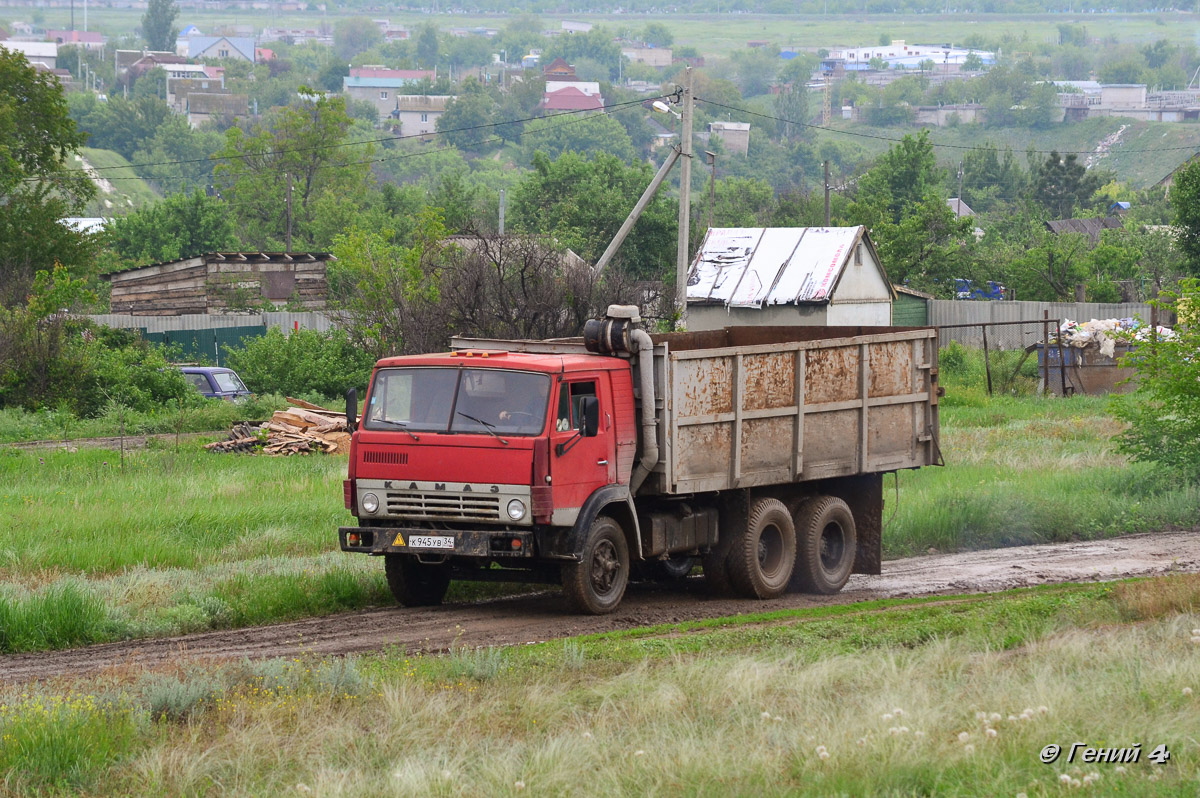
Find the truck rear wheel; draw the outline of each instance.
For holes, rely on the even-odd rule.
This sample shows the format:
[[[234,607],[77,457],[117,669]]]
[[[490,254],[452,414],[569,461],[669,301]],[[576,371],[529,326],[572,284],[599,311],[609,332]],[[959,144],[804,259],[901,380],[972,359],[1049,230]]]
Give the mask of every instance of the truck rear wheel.
[[[775,499],[761,498],[754,503],[751,509],[745,533],[733,542],[727,562],[730,580],[739,594],[747,597],[765,599],[781,596],[789,584],[796,558],[796,532],[792,517],[783,503]]]
[[[562,567],[561,578],[567,601],[575,611],[591,614],[604,614],[614,611],[620,603],[629,580],[630,564],[628,547],[622,528],[614,519],[601,515],[591,524],[580,562],[568,563]]]
[[[421,563],[413,557],[388,553],[385,557],[385,571],[389,587],[393,595],[400,604],[406,607],[429,606],[441,604],[449,586],[450,573],[447,565],[427,565]]]
[[[806,501],[797,511],[795,522],[798,544],[798,550],[792,587],[804,592],[823,594],[837,593],[848,581],[856,557],[857,537],[852,511],[842,499],[829,496],[819,496]]]

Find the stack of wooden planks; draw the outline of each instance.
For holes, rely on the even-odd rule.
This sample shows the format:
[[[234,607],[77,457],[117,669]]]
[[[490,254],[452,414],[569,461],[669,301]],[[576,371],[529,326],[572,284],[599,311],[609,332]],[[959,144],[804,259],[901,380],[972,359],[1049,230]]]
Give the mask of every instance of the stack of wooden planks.
[[[270,420],[260,425],[240,424],[234,426],[229,439],[206,445],[206,450],[220,452],[251,451],[260,447],[265,454],[280,456],[315,453],[349,453],[350,437],[344,414],[293,398],[288,396],[289,408],[275,412]]]

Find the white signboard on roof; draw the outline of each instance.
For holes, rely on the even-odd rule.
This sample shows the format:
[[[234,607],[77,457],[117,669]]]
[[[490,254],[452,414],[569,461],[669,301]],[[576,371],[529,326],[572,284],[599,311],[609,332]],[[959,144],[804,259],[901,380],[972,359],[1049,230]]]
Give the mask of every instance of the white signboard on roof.
[[[784,268],[780,272],[779,279],[766,301],[770,304],[781,304],[828,301],[834,286],[850,256],[855,242],[861,231],[861,227],[842,227],[838,228],[810,228]]]
[[[692,302],[719,301],[730,307],[761,307],[768,304],[785,304],[827,301],[862,232],[861,226],[835,228],[712,228],[707,234],[689,275],[687,297]]]

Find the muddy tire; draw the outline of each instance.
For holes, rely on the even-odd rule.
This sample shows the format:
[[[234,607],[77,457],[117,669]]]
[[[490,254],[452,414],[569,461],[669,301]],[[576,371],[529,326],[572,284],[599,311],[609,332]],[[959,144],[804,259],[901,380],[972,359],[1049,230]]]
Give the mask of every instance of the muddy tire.
[[[734,589],[729,576],[728,558],[729,548],[724,539],[701,556],[701,563],[706,587],[709,593],[716,596],[725,596],[732,595]],[[721,535],[726,535],[723,530]]]
[[[389,554],[385,556],[385,571],[389,587],[393,595],[401,605],[407,607],[430,606],[441,604],[449,586],[450,573],[447,565],[428,565],[420,563],[417,559],[408,556]]]
[[[652,562],[649,570],[652,578],[656,581],[668,583],[682,581],[690,574],[697,562],[697,558],[690,555],[677,555],[671,555],[668,559]]]
[[[738,594],[750,598],[769,599],[782,595],[788,588],[796,558],[796,533],[792,516],[783,503],[775,499],[763,498],[753,502],[745,532],[733,541],[727,562],[730,581]]]
[[[798,545],[792,588],[804,592],[822,594],[834,594],[841,590],[848,580],[854,565],[857,548],[856,530],[852,512],[844,501],[836,497],[819,496],[804,502],[796,513],[795,522]]]
[[[625,592],[630,577],[630,563],[628,547],[622,528],[615,520],[606,516],[600,516],[591,524],[580,562],[568,563],[562,567],[561,576],[565,596],[572,609],[578,612],[596,615],[610,613],[617,608]]]

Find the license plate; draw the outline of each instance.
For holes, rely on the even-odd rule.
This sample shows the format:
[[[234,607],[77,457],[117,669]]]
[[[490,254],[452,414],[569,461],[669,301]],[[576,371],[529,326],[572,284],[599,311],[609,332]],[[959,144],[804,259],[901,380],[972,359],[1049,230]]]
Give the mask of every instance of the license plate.
[[[454,550],[454,537],[450,536],[428,536],[414,535],[408,537],[407,543],[409,547],[422,548],[447,549]]]

